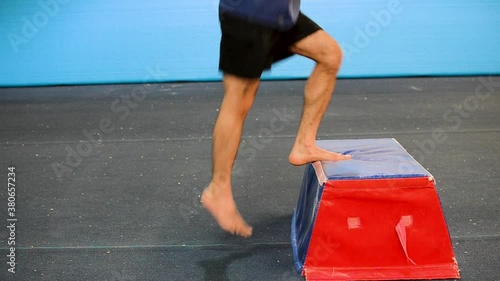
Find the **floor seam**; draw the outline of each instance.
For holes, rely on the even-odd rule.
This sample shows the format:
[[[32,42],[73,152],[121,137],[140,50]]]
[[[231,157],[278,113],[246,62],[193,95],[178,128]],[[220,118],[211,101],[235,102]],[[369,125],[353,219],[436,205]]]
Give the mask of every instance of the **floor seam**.
[[[396,132],[352,133],[326,134],[316,136],[318,139],[346,137],[369,136],[378,136],[376,135],[385,136],[410,135],[425,134],[432,134],[434,131],[414,131],[410,132]],[[202,137],[198,138],[169,138],[147,139],[114,140],[108,140],[100,141],[99,144],[125,143],[148,142],[167,142],[190,141],[199,141],[212,140],[212,137]],[[75,144],[86,141],[78,140],[72,141],[50,142],[0,142],[0,146],[33,145],[56,145]],[[443,131],[444,134],[459,134],[482,133],[499,133],[500,129],[487,129],[483,130],[457,130]],[[295,139],[296,135],[276,135],[272,137],[246,136],[242,136],[242,140],[253,139]]]

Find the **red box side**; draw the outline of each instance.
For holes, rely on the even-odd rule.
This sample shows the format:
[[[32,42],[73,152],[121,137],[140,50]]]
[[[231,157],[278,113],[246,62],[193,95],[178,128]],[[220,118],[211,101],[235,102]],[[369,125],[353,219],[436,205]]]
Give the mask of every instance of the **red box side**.
[[[445,220],[433,181],[423,177],[417,178],[355,180],[342,180],[328,181],[325,186],[312,235],[303,271],[309,281],[315,278],[332,278],[316,280],[378,280],[399,279],[458,278],[458,270]],[[406,226],[402,227],[406,236],[406,243],[403,242],[395,227],[402,223]],[[408,256],[406,254],[403,245],[405,243]]]

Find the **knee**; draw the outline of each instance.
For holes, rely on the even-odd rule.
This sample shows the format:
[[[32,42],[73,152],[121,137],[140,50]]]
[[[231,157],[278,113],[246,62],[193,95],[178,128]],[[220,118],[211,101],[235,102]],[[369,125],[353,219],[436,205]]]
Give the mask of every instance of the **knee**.
[[[322,51],[320,58],[317,63],[322,65],[327,71],[335,75],[339,70],[341,66],[342,60],[343,55],[342,50],[336,41],[332,39],[327,43],[323,46]]]
[[[233,76],[226,75],[224,81],[225,91],[224,98],[224,102],[228,104],[237,115],[245,116],[250,110],[253,104],[258,87],[259,83],[259,79],[252,79],[252,80],[240,78]]]
[[[241,112],[240,113],[245,116],[247,115],[247,114],[250,110],[253,104],[255,98],[255,94],[253,92],[247,91],[249,92],[244,92],[242,93],[242,97],[240,101],[240,108]]]
[[[240,96],[240,101],[242,113],[245,115],[249,112],[252,106],[255,99],[256,93],[258,89],[258,83],[248,82],[243,85],[239,92]]]

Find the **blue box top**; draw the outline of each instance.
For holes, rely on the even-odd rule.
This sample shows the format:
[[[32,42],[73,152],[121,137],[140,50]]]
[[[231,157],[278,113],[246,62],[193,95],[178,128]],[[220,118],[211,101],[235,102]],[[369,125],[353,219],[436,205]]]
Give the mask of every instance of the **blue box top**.
[[[389,138],[384,138],[380,139],[359,139],[337,140],[321,140],[317,141],[318,146],[327,150],[351,155],[353,159],[340,161],[322,161],[321,164],[326,179],[331,180],[358,179],[402,178],[427,177],[432,178],[432,175],[415,160],[395,139]]]

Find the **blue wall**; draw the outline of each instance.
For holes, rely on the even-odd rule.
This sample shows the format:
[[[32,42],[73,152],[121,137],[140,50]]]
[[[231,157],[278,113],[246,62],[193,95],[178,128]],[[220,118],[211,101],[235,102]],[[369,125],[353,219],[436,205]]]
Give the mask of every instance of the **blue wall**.
[[[0,5],[0,86],[103,83],[191,80],[217,80],[221,78],[217,69],[220,34],[217,16],[218,0],[183,1],[171,0],[86,0],[1,0]],[[365,77],[423,75],[467,75],[500,73],[500,1],[496,0],[328,0],[302,0],[302,10],[321,25],[340,42],[346,55],[340,77]],[[274,79],[307,77],[313,64],[305,58],[296,57],[278,65],[263,77]]]

